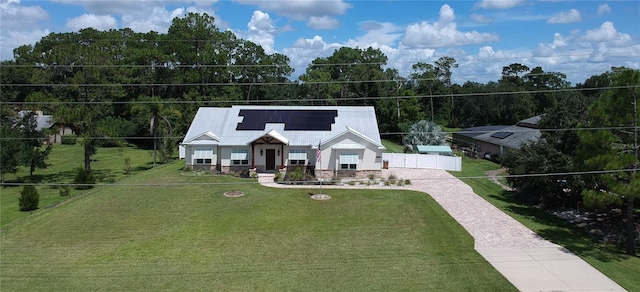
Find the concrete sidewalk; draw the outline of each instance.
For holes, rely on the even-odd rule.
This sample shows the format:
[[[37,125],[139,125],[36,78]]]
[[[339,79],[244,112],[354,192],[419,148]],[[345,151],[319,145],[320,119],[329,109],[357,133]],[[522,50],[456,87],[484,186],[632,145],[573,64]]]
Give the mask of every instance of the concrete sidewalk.
[[[470,187],[445,171],[420,169],[397,169],[383,170],[383,178],[393,174],[400,179],[410,179],[412,185],[401,187],[347,186],[323,186],[327,189],[334,188],[392,188],[412,190],[428,193],[456,220],[475,238],[474,248],[520,291],[625,291],[624,289],[577,256],[566,249],[542,238],[474,193]],[[259,179],[260,183],[266,186],[286,188],[294,188],[298,187],[311,188],[318,186],[287,186],[273,183],[273,175],[261,175]]]

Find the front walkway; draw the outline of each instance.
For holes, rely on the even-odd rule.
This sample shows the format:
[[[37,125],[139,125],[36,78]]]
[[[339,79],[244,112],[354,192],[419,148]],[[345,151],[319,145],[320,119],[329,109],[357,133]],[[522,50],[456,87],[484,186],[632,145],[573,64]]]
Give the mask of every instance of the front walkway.
[[[383,170],[383,178],[393,174],[400,179],[411,179],[411,185],[400,187],[346,186],[324,186],[324,188],[395,188],[413,190],[427,193],[436,201],[475,238],[475,249],[516,287],[521,291],[625,291],[624,289],[577,256],[566,249],[542,238],[474,193],[470,187],[444,170],[411,169],[396,169]],[[312,188],[319,186],[292,186],[273,183],[273,175],[260,174],[259,182],[265,186],[287,188],[299,187]]]

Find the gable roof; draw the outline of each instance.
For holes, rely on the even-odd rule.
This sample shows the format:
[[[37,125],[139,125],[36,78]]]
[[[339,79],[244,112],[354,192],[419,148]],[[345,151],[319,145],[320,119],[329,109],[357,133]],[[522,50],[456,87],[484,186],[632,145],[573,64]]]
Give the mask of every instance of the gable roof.
[[[374,107],[368,106],[260,106],[238,105],[226,108],[214,107],[201,107],[196,114],[186,134],[182,144],[189,144],[194,141],[194,137],[199,136],[203,133],[209,132],[219,138],[219,146],[239,146],[248,145],[267,134],[285,144],[292,146],[317,146],[320,141],[324,142],[347,132],[350,132],[382,148]],[[247,129],[238,129],[247,117],[240,115],[240,110],[290,111],[333,111],[337,113],[329,128],[319,128],[307,130],[301,130],[297,127],[292,130],[286,129],[286,122],[271,120],[261,121],[265,127],[252,125]]]
[[[371,139],[365,135],[352,128],[348,126],[346,126],[346,130],[335,135],[325,140],[322,140],[321,145],[324,145],[344,135],[349,133],[354,135],[376,146],[381,149],[386,149],[381,143],[381,142]],[[376,126],[377,128],[377,123]]]
[[[220,141],[220,138],[216,136],[216,135],[209,131],[194,136],[188,140],[186,140],[182,143],[199,144],[218,144],[216,143]],[[215,143],[211,142],[215,141]]]

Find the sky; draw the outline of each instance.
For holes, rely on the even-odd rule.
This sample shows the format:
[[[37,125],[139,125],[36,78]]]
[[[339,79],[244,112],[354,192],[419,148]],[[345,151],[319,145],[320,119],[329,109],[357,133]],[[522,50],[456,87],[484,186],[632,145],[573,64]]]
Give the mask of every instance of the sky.
[[[239,37],[262,45],[267,53],[279,53],[287,55],[295,72],[291,79],[297,78],[314,58],[330,56],[339,47],[378,48],[388,57],[387,67],[398,69],[405,78],[412,72],[411,65],[418,62],[434,63],[440,57],[447,56],[457,59],[458,67],[452,70],[452,82],[460,84],[469,81],[484,83],[499,80],[503,67],[517,62],[532,68],[540,66],[545,72],[562,72],[573,85],[584,82],[588,77],[606,72],[614,65],[640,69],[640,1],[503,0],[451,1],[361,0],[356,1],[336,0],[164,0],[95,0],[0,0],[0,60],[13,59],[13,49],[21,45],[33,44],[49,33],[71,32],[90,27],[102,30],[129,28],[139,32],[154,31],[165,34],[173,18],[181,17],[190,12],[206,13],[215,17],[219,30],[231,30]]]

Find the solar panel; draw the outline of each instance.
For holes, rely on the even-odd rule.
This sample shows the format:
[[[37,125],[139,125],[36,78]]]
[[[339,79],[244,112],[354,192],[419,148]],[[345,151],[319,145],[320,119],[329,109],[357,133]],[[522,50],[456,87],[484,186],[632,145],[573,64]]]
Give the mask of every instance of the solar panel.
[[[503,139],[507,137],[508,137],[514,133],[512,132],[496,132],[492,134],[491,133],[491,137],[497,138],[499,139]]]
[[[264,130],[267,123],[281,123],[285,124],[284,130],[324,131],[331,131],[331,125],[335,123],[335,119],[338,115],[336,110],[263,110],[241,109],[238,115],[244,117],[242,122],[237,125],[236,130]]]

